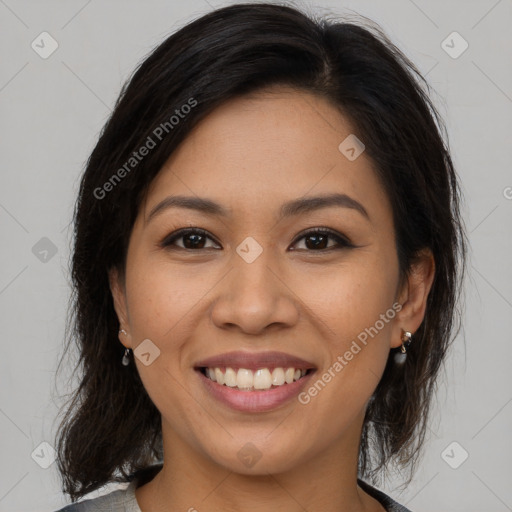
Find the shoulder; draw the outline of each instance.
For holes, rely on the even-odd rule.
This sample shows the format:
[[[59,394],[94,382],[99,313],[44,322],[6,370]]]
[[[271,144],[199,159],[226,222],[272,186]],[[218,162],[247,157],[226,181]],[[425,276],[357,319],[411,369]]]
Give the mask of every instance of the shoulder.
[[[136,488],[150,481],[163,467],[163,463],[158,463],[136,471],[132,476],[129,485],[124,489],[118,489],[107,494],[93,499],[88,499],[68,505],[54,512],[141,512],[137,502],[135,492]]]
[[[141,512],[135,497],[135,486],[133,482],[125,489],[119,489],[105,495],[92,499],[88,499],[68,505],[55,512]]]
[[[409,509],[395,501],[388,495],[367,483],[362,480],[358,479],[358,485],[368,494],[374,498],[384,507],[387,512],[411,512]]]

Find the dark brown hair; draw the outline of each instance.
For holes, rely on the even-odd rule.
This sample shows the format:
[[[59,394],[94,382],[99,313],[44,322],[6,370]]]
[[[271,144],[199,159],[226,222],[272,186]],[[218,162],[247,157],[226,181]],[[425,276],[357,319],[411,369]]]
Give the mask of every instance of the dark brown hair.
[[[346,22],[318,18],[288,6],[263,3],[236,4],[208,13],[168,37],[142,63],[125,85],[89,159],[81,181],[74,216],[74,244],[71,273],[73,287],[66,346],[77,344],[79,385],[71,397],[58,432],[57,461],[65,492],[74,500],[112,481],[127,481],[162,458],[161,416],[144,389],[135,365],[121,366],[124,348],[118,339],[119,326],[109,286],[108,271],[116,266],[123,275],[129,235],[149,185],[174,150],[198,122],[219,105],[235,97],[276,84],[287,85],[326,98],[346,116],[363,142],[392,204],[398,258],[402,278],[406,276],[417,252],[430,247],[437,266],[423,323],[416,333],[404,366],[394,365],[392,349],[383,375],[368,406],[360,444],[359,476],[373,478],[392,461],[412,470],[423,443],[435,381],[446,352],[460,326],[459,298],[467,244],[459,210],[460,191],[446,140],[446,129],[428,94],[429,86],[412,63],[393,45],[375,24]],[[141,147],[148,144],[149,136],[156,144],[142,159],[130,160]]]

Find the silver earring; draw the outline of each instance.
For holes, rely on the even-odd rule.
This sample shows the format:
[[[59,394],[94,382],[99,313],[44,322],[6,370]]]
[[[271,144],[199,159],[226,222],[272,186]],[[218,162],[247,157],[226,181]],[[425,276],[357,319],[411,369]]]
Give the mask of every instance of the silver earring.
[[[408,331],[404,331],[401,339],[402,343],[401,347],[401,351],[394,354],[394,359],[397,364],[402,365],[406,360],[407,356],[406,352],[411,342],[412,333]]]
[[[129,365],[130,361],[128,355],[129,357],[129,349],[127,348],[125,348],[125,352],[122,359],[122,365],[127,366]],[[126,336],[127,336],[127,332],[123,329],[119,329],[119,334],[123,334]]]
[[[127,366],[128,366],[130,362],[129,355],[129,349],[127,348],[125,348],[125,352],[122,359],[122,365]]]

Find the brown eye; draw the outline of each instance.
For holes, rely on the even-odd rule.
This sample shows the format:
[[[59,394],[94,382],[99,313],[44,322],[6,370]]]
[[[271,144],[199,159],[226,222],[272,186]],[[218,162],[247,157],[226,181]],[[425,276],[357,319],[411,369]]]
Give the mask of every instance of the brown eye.
[[[161,247],[168,249],[200,250],[205,249],[221,249],[219,245],[206,231],[199,228],[185,228],[177,231],[165,238],[161,244]],[[355,247],[346,237],[332,230],[325,228],[316,228],[303,233],[300,237],[296,239],[295,245],[301,240],[305,239],[305,249],[298,249],[315,252],[329,251],[335,249],[351,248]],[[212,241],[217,246],[207,245],[208,241]],[[182,243],[175,243],[180,240]],[[330,241],[335,242],[330,245]]]
[[[297,241],[304,239],[305,241],[305,246],[306,250],[317,251],[355,247],[347,238],[332,230],[324,228],[315,228],[314,230],[310,230],[299,237],[294,245],[296,245]],[[329,239],[333,240],[335,243],[329,246]]]
[[[201,249],[209,249],[213,247],[206,247],[207,240],[215,241],[204,230],[196,228],[187,228],[185,229],[181,229],[167,237],[161,244],[162,247],[170,249],[174,248],[178,248],[190,250]],[[182,240],[181,245],[174,243],[179,240]]]

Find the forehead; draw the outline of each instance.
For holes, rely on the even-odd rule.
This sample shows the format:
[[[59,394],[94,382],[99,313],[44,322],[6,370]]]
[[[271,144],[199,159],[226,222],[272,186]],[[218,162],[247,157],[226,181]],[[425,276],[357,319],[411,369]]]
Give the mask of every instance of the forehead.
[[[253,212],[271,209],[275,205],[303,196],[337,192],[349,195],[360,202],[367,202],[369,210],[390,209],[374,171],[372,162],[364,152],[354,160],[348,159],[339,147],[355,131],[350,122],[327,100],[307,92],[275,86],[268,89],[232,99],[215,109],[196,126],[170,157],[149,188],[144,211],[146,217],[156,204],[170,194],[176,194],[211,198],[221,203],[231,212]]]

